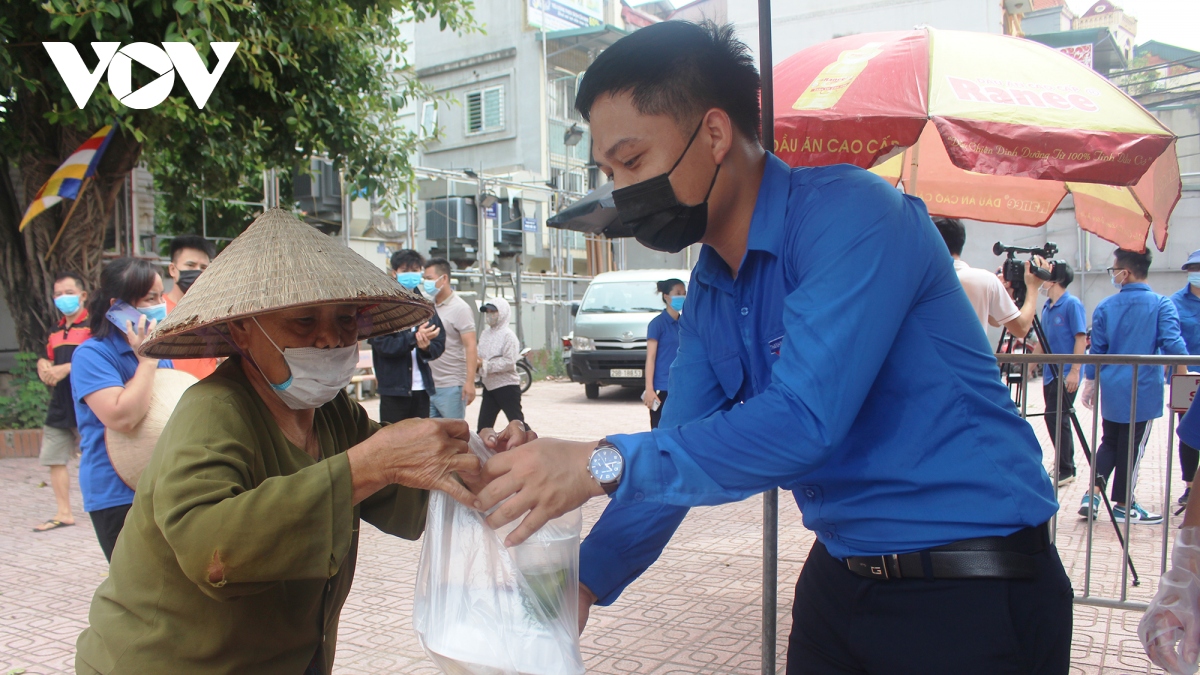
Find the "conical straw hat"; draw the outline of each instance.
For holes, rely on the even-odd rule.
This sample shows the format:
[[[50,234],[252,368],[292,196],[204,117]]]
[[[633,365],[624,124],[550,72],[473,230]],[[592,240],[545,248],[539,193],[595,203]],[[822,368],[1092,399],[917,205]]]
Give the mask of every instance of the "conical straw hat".
[[[149,406],[146,414],[134,429],[127,433],[110,428],[105,429],[105,441],[109,458],[114,470],[124,483],[132,489],[136,489],[137,482],[150,460],[156,444],[167,422],[187,388],[199,381],[196,377],[184,371],[168,369],[157,369],[152,387]]]
[[[412,291],[406,290],[391,277],[347,247],[305,223],[285,209],[271,209],[264,212],[218,256],[138,350],[142,355],[160,358],[226,357],[236,353],[228,339],[227,321],[283,309],[315,305],[351,303],[364,306],[365,311],[360,329],[360,340],[399,331],[424,322],[433,315],[433,305]]]

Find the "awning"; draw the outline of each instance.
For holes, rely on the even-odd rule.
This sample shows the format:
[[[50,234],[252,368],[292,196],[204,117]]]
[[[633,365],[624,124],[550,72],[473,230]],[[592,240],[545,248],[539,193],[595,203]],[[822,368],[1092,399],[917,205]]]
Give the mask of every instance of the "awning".
[[[561,53],[576,49],[607,48],[623,37],[630,33],[609,23],[598,26],[544,32],[548,47],[552,47],[552,51],[547,54],[547,58],[551,58]],[[536,38],[541,41],[543,33],[539,31]]]

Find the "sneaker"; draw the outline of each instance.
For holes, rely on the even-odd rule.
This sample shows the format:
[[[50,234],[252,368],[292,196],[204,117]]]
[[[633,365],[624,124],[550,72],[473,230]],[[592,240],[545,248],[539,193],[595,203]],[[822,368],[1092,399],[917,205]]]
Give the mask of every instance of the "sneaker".
[[[1101,500],[1099,496],[1094,494],[1088,493],[1083,496],[1080,508],[1078,512],[1081,517],[1088,518],[1089,516],[1094,520],[1097,516],[1097,512],[1100,507]]]
[[[1129,521],[1134,524],[1157,524],[1162,522],[1163,518],[1162,514],[1155,514],[1147,511],[1135,502],[1132,506],[1128,513]],[[1126,508],[1118,505],[1113,505],[1113,521],[1119,523],[1124,523],[1126,520]]]
[[[1069,474],[1061,474],[1057,482],[1057,487],[1061,488],[1073,483],[1076,477],[1074,473]]]
[[[1188,502],[1189,497],[1190,493],[1190,487],[1187,487],[1177,500],[1177,504],[1181,506],[1185,506]]]

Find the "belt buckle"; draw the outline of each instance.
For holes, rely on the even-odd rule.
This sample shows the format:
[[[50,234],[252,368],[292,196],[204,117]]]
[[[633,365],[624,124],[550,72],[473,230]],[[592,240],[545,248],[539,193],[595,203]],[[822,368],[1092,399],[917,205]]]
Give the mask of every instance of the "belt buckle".
[[[855,560],[859,569],[865,571],[873,577],[881,578],[887,580],[892,578],[888,571],[888,558],[891,558],[893,563],[895,563],[897,572],[899,571],[898,557],[894,554],[888,555],[865,557],[860,557]],[[875,564],[877,560],[879,564]]]

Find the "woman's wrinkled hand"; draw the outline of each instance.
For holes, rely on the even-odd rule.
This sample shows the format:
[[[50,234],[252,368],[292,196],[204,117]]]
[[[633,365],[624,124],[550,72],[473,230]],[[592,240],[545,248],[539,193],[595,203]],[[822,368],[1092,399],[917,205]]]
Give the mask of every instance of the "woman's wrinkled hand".
[[[364,483],[374,480],[381,487],[387,484],[397,484],[419,489],[441,490],[465,506],[478,509],[482,504],[455,477],[456,473],[476,476],[480,475],[480,461],[468,448],[469,427],[465,421],[448,419],[409,419],[384,427],[363,443],[350,450],[356,454],[352,459],[352,475],[358,463],[361,473],[368,473],[361,478]],[[356,495],[360,477],[355,475]]]

